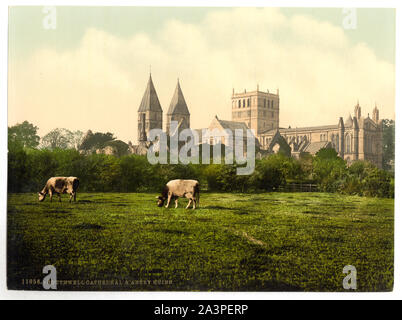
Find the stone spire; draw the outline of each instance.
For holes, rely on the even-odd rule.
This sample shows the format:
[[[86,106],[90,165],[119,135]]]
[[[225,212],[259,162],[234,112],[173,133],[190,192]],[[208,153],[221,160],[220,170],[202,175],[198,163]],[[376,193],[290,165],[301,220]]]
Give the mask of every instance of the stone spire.
[[[177,121],[178,125],[178,131],[179,133],[184,129],[190,128],[190,114],[180,86],[179,79],[178,79],[176,88],[171,101],[168,111],[166,115],[166,132],[170,135],[170,128],[173,121]]]
[[[152,79],[151,74],[150,74],[147,86],[142,99],[138,112],[154,111],[155,112],[162,112],[162,110],[155,88]]]
[[[139,144],[144,144],[147,140],[147,136],[150,130],[155,129],[162,129],[162,123],[163,113],[152,79],[151,74],[150,74],[147,86],[139,107],[138,112],[138,138]]]
[[[372,116],[374,122],[378,123],[379,121],[379,109],[377,108],[377,104],[375,104],[375,108],[373,109]]]
[[[185,100],[180,86],[179,79],[178,79],[176,88],[169,107],[167,114],[170,115],[176,114],[185,115],[190,115],[187,105]]]
[[[355,117],[359,120],[361,117],[361,108],[359,104],[359,101],[357,101],[357,105],[355,107]]]

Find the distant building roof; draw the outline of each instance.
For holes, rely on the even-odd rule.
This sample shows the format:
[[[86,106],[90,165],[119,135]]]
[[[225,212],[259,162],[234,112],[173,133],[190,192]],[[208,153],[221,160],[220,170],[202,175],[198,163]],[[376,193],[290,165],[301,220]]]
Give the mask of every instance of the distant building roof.
[[[307,127],[287,128],[279,128],[279,132],[282,133],[300,133],[303,131],[325,130],[327,130],[338,129],[338,125],[325,125],[323,126],[315,126]],[[268,130],[263,132],[263,134],[275,134],[277,130],[278,129],[270,129]]]
[[[239,129],[246,130],[248,129],[247,125],[243,122],[231,121],[225,120],[221,120],[216,117],[217,120],[221,125],[224,129],[228,129],[232,130]]]
[[[312,142],[307,145],[304,149],[305,150],[300,150],[303,152],[307,152],[313,155],[315,155],[319,150],[323,148],[327,148],[331,146],[331,142],[326,141],[323,141],[319,142]]]
[[[150,75],[147,86],[140,105],[138,112],[154,111],[158,112],[162,112],[162,109],[156,92],[155,88],[153,84],[151,75]]]
[[[346,122],[345,121],[345,126],[348,127],[352,127],[353,125],[353,120],[350,114],[349,115],[349,116]]]
[[[179,81],[178,80],[176,88],[169,107],[167,114],[169,115],[173,114],[177,114],[190,115],[184,96],[181,89]]]

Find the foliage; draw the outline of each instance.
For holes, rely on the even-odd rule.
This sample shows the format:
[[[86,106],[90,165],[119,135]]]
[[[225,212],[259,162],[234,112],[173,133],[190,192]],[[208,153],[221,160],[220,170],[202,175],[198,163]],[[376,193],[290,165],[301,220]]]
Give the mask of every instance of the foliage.
[[[151,165],[145,156],[131,155],[82,154],[78,151],[73,149],[59,149],[49,150],[25,149],[17,145],[12,145],[9,151],[8,186],[10,192],[39,191],[50,176],[77,176],[80,180],[80,190],[94,192],[132,192],[147,191],[160,192],[167,181],[174,179],[198,179],[201,183],[201,187],[212,191],[233,192],[273,191],[289,182],[307,181],[318,184],[320,191],[333,192],[364,196],[393,197],[394,193],[393,188],[394,180],[391,174],[367,162],[355,162],[348,168],[344,160],[338,157],[332,151],[322,150],[314,157],[305,155],[299,160],[278,154],[256,161],[254,172],[250,175],[237,175],[236,171],[238,164],[231,165],[219,164],[202,165],[164,164]]]
[[[383,168],[387,170],[392,170],[394,165],[395,157],[395,120],[385,119],[382,121],[383,139],[383,147],[382,145],[383,151]]]
[[[104,148],[106,143],[112,141],[116,139],[113,134],[109,132],[105,133],[98,132],[94,133],[93,134],[91,130],[88,130],[88,131],[84,137],[80,146],[79,145],[79,150],[92,151]]]
[[[129,151],[129,145],[124,142],[120,140],[112,140],[104,143],[103,148],[108,146],[113,148],[114,151],[115,149],[115,155],[119,157],[126,155],[128,155]]]
[[[24,123],[13,125],[15,126],[8,127],[8,144],[12,146],[18,146],[26,148],[36,148],[39,144],[40,138],[37,134],[38,127],[35,126],[27,121],[22,122]]]
[[[346,176],[340,188],[340,192],[347,194],[354,194],[364,196],[393,197],[394,195],[393,186],[393,178],[390,173],[384,170],[380,170],[371,163],[366,161],[355,161],[349,168]]]
[[[259,189],[267,191],[271,191],[277,189],[280,185],[285,183],[285,174],[286,166],[282,166],[283,162],[279,160],[284,158],[281,156],[272,156],[257,162],[256,165],[255,170],[251,177],[252,185]]]
[[[43,148],[52,150],[59,149],[65,149],[69,148],[73,144],[71,140],[73,139],[73,134],[71,131],[64,128],[56,128],[51,131],[45,135],[42,139],[41,143]]]
[[[335,150],[331,148],[324,148],[317,152],[317,153],[313,160],[313,172],[312,177],[318,182],[320,190],[327,192],[335,192],[339,190],[340,184],[342,180],[345,176],[347,169],[346,162],[338,156]]]

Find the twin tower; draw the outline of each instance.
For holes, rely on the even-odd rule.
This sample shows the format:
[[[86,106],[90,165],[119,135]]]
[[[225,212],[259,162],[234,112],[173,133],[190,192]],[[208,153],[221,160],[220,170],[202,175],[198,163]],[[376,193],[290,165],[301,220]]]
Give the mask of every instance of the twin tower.
[[[163,119],[163,112],[153,83],[151,75],[150,75],[147,86],[138,111],[138,140],[139,144],[145,143],[147,140],[147,134],[152,129],[162,129]],[[179,132],[184,129],[190,128],[190,114],[178,80],[177,85],[166,116],[166,133],[171,135],[170,128],[171,121],[178,121],[178,128]]]

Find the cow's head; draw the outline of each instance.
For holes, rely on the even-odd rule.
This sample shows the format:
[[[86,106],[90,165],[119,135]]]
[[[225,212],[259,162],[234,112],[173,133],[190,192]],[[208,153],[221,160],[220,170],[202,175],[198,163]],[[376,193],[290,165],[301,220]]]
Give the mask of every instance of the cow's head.
[[[164,204],[165,198],[162,196],[158,196],[155,198],[159,200],[157,200],[157,205],[158,207],[162,207]]]
[[[46,197],[46,193],[40,192],[38,192],[38,199],[40,202],[44,201],[45,197]]]

